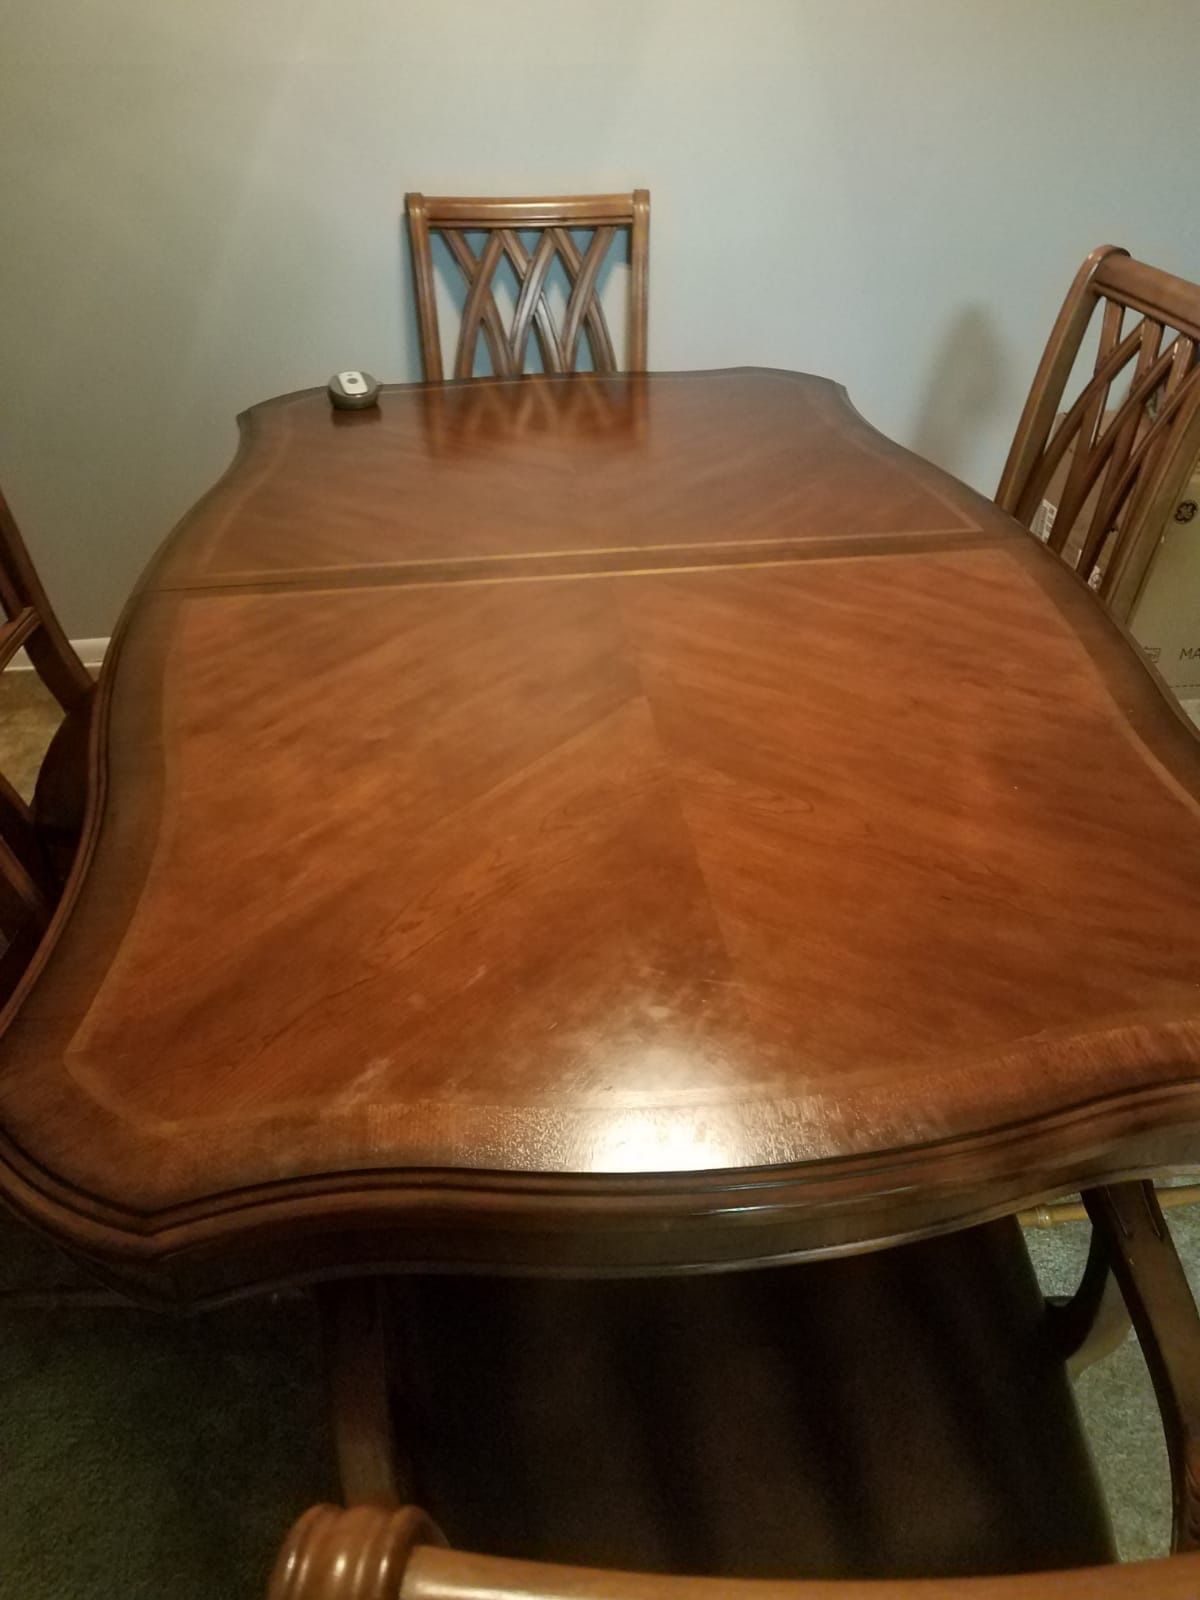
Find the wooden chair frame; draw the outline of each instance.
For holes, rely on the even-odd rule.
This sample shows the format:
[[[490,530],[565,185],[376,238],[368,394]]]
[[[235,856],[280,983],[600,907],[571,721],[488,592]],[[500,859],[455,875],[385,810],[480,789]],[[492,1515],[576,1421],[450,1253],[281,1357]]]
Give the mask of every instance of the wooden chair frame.
[[[52,609],[8,505],[0,495],[0,603],[6,619],[0,627],[0,672],[8,665],[19,650],[24,649],[34,669],[69,718],[86,715],[94,690],[93,681],[68,641]],[[0,774],[0,919],[9,940],[0,974],[0,988],[8,988],[8,967],[27,958],[29,937],[35,941],[48,922],[57,893],[53,868],[39,834],[34,810]]]
[[[455,379],[472,378],[479,338],[484,338],[495,376],[513,378],[523,374],[531,336],[536,337],[545,373],[564,374],[576,370],[582,339],[586,335],[595,371],[614,372],[619,369],[597,290],[598,277],[619,230],[629,230],[631,268],[627,371],[645,371],[647,356],[647,308],[650,196],[646,189],[627,194],[524,199],[451,198],[409,193],[405,200],[416,292],[423,370],[426,381],[441,381],[444,375],[430,235],[440,234],[462,274],[467,292],[453,368]],[[506,329],[494,293],[496,271],[506,256],[516,276],[520,289],[511,327]],[[570,292],[561,330],[556,328],[545,292],[548,275],[556,256],[567,273]],[[477,256],[465,236],[472,231],[486,233],[486,244]],[[572,235],[578,229],[593,229],[591,243],[582,251]],[[519,235],[532,230],[541,236],[531,253]]]
[[[1055,323],[1034,380],[995,496],[998,506],[1030,525],[1054,474],[1071,448],[1074,452],[1047,544],[1060,554],[1078,521],[1087,518],[1076,571],[1090,581],[1107,549],[1107,557],[1097,587],[1111,610],[1124,619],[1133,608],[1162,527],[1200,453],[1200,287],[1133,259],[1119,246],[1102,246],[1089,255],[1078,272]],[[1098,350],[1090,377],[1062,416],[1066,389],[1089,325],[1098,312],[1102,315]],[[1115,383],[1128,376],[1129,390],[1111,413],[1107,406]],[[1150,420],[1146,406],[1157,397],[1157,409]],[[1139,319],[1126,330],[1127,312]]]
[[[367,1286],[331,1291],[325,1302],[335,1404],[335,1442],[348,1509],[315,1506],[298,1521],[284,1545],[271,1580],[269,1600],[1193,1600],[1200,1591],[1200,1319],[1151,1183],[1129,1182],[1085,1194],[1096,1246],[1080,1296],[1080,1315],[1052,1318],[1047,1337],[1061,1347],[1062,1326],[1072,1326],[1071,1345],[1084,1342],[1100,1299],[1098,1280],[1115,1274],[1147,1359],[1166,1432],[1173,1488],[1173,1556],[1163,1560],[1015,1577],[912,1580],[739,1580],[628,1573],[485,1556],[450,1550],[429,1516],[406,1501],[409,1475],[396,1458],[390,1430],[382,1297]]]

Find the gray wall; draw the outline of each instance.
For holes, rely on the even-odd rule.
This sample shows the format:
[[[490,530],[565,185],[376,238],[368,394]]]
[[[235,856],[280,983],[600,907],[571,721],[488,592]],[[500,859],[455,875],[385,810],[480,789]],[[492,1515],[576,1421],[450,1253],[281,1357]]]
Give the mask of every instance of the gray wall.
[[[835,374],[876,424],[990,491],[1041,341],[1074,266],[1090,246],[1111,239],[1186,276],[1200,277],[1197,118],[1191,110],[1200,33],[1199,0],[423,0],[0,0],[0,475],[73,636],[106,634],[146,555],[230,457],[239,408],[355,364],[394,380],[419,373],[398,215],[403,192],[564,192],[649,186],[653,193],[650,364],[666,369],[761,361]]]

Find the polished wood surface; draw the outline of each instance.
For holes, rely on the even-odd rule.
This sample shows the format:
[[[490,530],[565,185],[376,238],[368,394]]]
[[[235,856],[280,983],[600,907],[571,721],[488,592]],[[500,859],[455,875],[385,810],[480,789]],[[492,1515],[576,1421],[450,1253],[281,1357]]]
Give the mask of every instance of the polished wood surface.
[[[47,754],[32,805],[0,773],[0,997],[7,998],[34,952],[49,921],[61,884],[60,865],[75,853],[86,793],[86,763],[83,758],[94,684],[69,643],[48,600],[11,510],[0,494],[0,604],[5,620],[0,626],[0,672],[23,649],[32,667],[58,702],[67,719]]]
[[[578,196],[530,199],[405,196],[424,376],[429,381],[441,380],[444,373],[431,238],[441,237],[461,276],[466,293],[453,367],[454,378],[472,378],[481,341],[486,348],[494,377],[519,377],[525,370],[531,343],[536,343],[544,373],[561,374],[577,371],[585,341],[592,371],[614,373],[619,365],[600,298],[602,277],[619,233],[628,232],[630,268],[626,371],[643,372],[647,364],[649,236],[650,196],[640,188],[631,194]],[[511,317],[506,321],[496,296],[497,282],[505,262],[517,287]],[[549,292],[556,263],[565,280],[565,306],[560,326],[555,320]],[[484,242],[477,252],[469,241],[480,234]],[[537,241],[531,250],[524,241],[536,233]],[[585,245],[578,240],[581,230],[589,235]]]
[[[411,1474],[402,1442],[396,1435],[391,1405],[389,1367],[389,1308],[384,1280],[358,1279],[322,1284],[317,1288],[338,1478],[347,1503],[397,1507],[411,1497]]]
[[[979,1220],[1070,1187],[1195,1159],[1200,1118],[1200,745],[1131,644],[1063,564],[983,499],[874,433],[830,382],[775,371],[483,382],[385,390],[377,414],[334,414],[320,392],[287,397],[249,412],[238,462],[178,531],[128,610],[102,679],[100,756],[84,854],[47,948],[0,1045],[1,1180],[17,1206],[148,1293],[199,1295],[348,1266],[465,1263],[542,1270],[654,1270],[847,1249]]]
[[[1062,462],[1070,461],[1048,542],[1055,552],[1071,551],[1077,572],[1096,586],[1120,618],[1129,615],[1169,515],[1200,455],[1200,286],[1134,260],[1120,247],[1104,246],[1092,252],[1080,268],[1053,329],[1029,395],[997,493],[998,504],[1029,525]],[[1075,379],[1090,328],[1096,328],[1096,349],[1080,382]]]
[[[1200,1591],[1200,1555],[1030,1576],[917,1580],[769,1580],[685,1577],[605,1571],[468,1554],[440,1547],[428,1534],[420,1541],[424,1519],[411,1507],[390,1514],[368,1506],[340,1512],[330,1507],[315,1507],[294,1529],[271,1587],[269,1600],[1193,1600]]]

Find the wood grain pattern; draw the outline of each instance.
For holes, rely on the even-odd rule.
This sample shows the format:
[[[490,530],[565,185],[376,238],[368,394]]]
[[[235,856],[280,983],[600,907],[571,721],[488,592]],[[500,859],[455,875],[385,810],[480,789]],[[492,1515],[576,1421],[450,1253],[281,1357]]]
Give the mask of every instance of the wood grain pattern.
[[[1200,756],[1192,734],[1114,624],[1062,564],[982,499],[872,432],[825,380],[747,372],[462,384],[385,391],[377,421],[331,413],[322,394],[291,396],[251,412],[239,461],[178,532],[129,609],[102,684],[103,741],[85,865],[2,1045],[3,1182],[15,1203],[150,1294],[195,1296],[355,1264],[462,1263],[542,1270],[660,1270],[847,1249],[979,1220],[1072,1186],[1194,1159],[1200,1110]]]
[[[1120,618],[1130,615],[1166,520],[1200,454],[1200,287],[1132,259],[1124,249],[1106,245],[1092,252],[1080,268],[1053,329],[1028,398],[997,493],[997,503],[1027,524],[1032,520],[1058,466],[1071,456],[1048,543],[1059,554],[1070,545],[1079,575],[1092,582]],[[1076,393],[1072,382],[1089,330],[1099,322],[1096,352]]]
[[[600,277],[619,231],[629,231],[628,371],[646,370],[650,196],[645,188],[629,194],[526,199],[433,198],[415,192],[405,196],[424,376],[429,382],[443,379],[443,364],[431,240],[440,235],[461,275],[466,294],[453,366],[453,377],[467,380],[474,375],[480,341],[485,345],[495,377],[518,377],[525,371],[531,339],[537,344],[544,373],[561,374],[578,371],[584,339],[593,371],[611,373],[619,367],[599,294]],[[498,271],[505,262],[516,278],[516,301],[507,324],[496,297]],[[567,295],[560,327],[555,320],[547,290],[555,263],[565,275]],[[469,236],[482,235],[483,243],[476,251]],[[537,244],[531,251],[524,240],[536,233]],[[581,229],[591,235],[582,247],[578,237]]]

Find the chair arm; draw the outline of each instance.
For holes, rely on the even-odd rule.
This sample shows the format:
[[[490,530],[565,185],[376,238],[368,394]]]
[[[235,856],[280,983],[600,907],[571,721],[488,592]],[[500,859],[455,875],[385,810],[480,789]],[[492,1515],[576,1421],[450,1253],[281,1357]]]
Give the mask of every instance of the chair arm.
[[[469,1554],[441,1547],[437,1530],[424,1513],[410,1506],[397,1511],[363,1505],[346,1511],[318,1505],[297,1521],[282,1551],[269,1587],[269,1600],[1195,1600],[1200,1593],[1200,1553],[1141,1563],[1018,1576],[919,1580],[769,1580],[678,1577],[563,1566]]]

